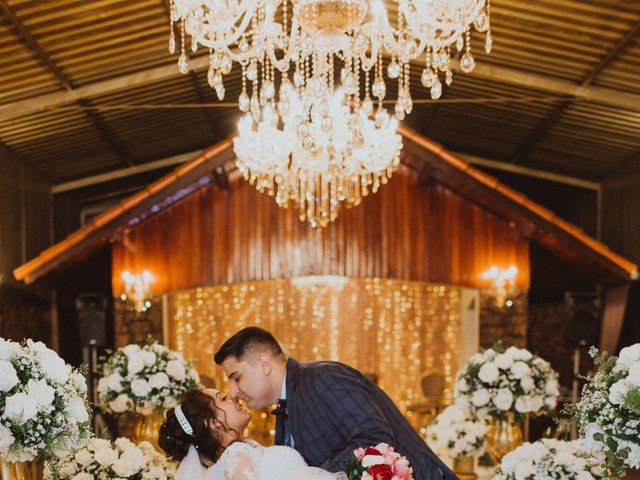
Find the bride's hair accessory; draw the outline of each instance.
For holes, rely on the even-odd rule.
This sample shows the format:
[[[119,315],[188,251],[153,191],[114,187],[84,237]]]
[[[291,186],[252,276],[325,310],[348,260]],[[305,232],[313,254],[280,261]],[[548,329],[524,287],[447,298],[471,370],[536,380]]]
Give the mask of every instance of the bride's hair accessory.
[[[175,415],[183,431],[188,435],[193,436],[193,430],[182,410],[179,404],[174,410]]]

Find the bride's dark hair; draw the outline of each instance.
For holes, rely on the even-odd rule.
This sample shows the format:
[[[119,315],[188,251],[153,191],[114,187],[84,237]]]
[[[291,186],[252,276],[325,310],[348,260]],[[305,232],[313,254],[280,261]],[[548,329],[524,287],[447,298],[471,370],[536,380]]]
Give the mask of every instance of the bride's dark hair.
[[[226,448],[222,444],[221,434],[208,426],[216,419],[227,429],[223,411],[218,409],[213,398],[202,390],[193,389],[185,392],[182,398],[181,409],[193,430],[193,436],[184,432],[177,419],[173,408],[167,411],[165,420],[159,430],[159,446],[172,458],[179,461],[186,457],[190,446],[194,445],[198,452],[201,464],[207,468],[215,463]]]

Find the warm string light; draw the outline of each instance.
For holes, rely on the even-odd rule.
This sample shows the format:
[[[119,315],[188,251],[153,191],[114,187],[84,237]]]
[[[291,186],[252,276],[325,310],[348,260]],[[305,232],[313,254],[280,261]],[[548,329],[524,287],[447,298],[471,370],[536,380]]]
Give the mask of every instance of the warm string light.
[[[420,378],[425,371],[435,369],[443,372],[446,384],[445,401],[451,401],[452,387],[457,366],[456,352],[459,335],[459,305],[460,291],[457,287],[375,278],[303,277],[207,287],[169,294],[169,309],[171,346],[197,362],[197,368],[202,374],[215,378],[218,386],[224,383],[223,372],[212,363],[212,356],[225,339],[245,326],[259,325],[273,332],[292,356],[299,360],[331,359],[349,364],[365,373],[378,374],[380,385],[406,414],[407,406],[421,399]],[[259,414],[254,417],[257,424],[265,420]]]

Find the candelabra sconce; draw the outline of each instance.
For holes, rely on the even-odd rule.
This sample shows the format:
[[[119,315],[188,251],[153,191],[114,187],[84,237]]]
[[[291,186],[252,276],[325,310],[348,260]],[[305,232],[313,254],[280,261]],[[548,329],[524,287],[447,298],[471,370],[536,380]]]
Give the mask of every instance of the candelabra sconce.
[[[121,277],[124,283],[124,289],[120,295],[120,299],[127,310],[138,315],[143,315],[148,312],[152,305],[152,298],[151,285],[155,279],[150,272],[145,271],[141,274],[134,275],[127,271],[124,271]]]
[[[517,293],[516,284],[516,279],[518,271],[514,265],[506,269],[502,269],[496,266],[494,266],[482,274],[481,278],[490,282],[489,293],[495,306],[499,308],[511,308],[514,304],[514,299]]]

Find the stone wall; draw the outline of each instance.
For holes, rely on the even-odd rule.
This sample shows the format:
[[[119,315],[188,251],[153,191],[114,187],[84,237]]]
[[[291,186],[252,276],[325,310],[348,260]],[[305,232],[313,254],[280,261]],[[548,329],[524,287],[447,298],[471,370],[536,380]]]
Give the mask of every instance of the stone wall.
[[[480,346],[484,348],[490,347],[496,341],[501,340],[505,346],[515,346],[524,349],[527,345],[528,311],[528,292],[524,290],[518,292],[513,299],[513,305],[509,308],[498,308],[494,306],[490,296],[487,291],[481,290],[480,295]]]
[[[142,315],[133,313],[127,310],[118,298],[114,298],[115,345],[115,348],[119,348],[131,343],[144,343],[147,338],[150,337],[162,342],[162,296],[155,296],[152,301],[152,306],[148,313]]]

